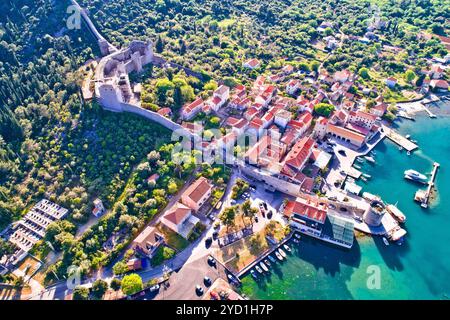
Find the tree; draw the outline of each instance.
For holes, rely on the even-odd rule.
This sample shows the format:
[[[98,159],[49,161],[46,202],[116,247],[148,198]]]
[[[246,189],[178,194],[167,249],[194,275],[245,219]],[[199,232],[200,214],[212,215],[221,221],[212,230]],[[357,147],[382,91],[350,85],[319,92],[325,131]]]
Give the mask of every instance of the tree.
[[[360,77],[364,79],[368,79],[370,78],[369,71],[367,68],[364,67],[360,69],[359,72],[358,71]]]
[[[92,293],[92,295],[95,299],[100,300],[108,289],[108,283],[100,278],[93,283],[91,291]]]
[[[319,68],[320,64],[318,61],[312,61],[310,65],[310,69],[313,71],[316,71],[317,72]]]
[[[156,85],[155,84],[157,98],[159,103],[161,104],[165,104],[167,97],[168,92],[174,89],[174,85],[169,79],[165,78],[157,80]]]
[[[226,227],[229,228],[229,226],[234,225],[234,220],[236,215],[236,211],[235,207],[227,207],[222,213],[219,218]]]
[[[415,78],[416,78],[416,74],[414,73],[415,72],[414,71],[410,70],[410,69],[406,71],[404,75],[405,81],[409,83],[412,83]]]
[[[125,295],[131,295],[140,291],[143,289],[143,283],[141,277],[137,274],[129,274],[131,275],[127,275],[122,279],[121,288]]]
[[[164,42],[162,38],[161,39],[161,35],[158,35],[155,45],[156,52],[158,53],[162,53],[164,49]]]
[[[326,103],[318,103],[314,108],[315,113],[316,113],[325,117],[329,117],[334,110],[335,109],[333,105]]]
[[[111,289],[115,290],[113,291],[118,291],[121,287],[121,280],[117,278],[113,278],[111,281],[110,285]]]
[[[125,262],[121,261],[118,261],[113,267],[113,271],[115,275],[121,275],[125,273],[129,270],[128,267]]]
[[[89,291],[87,288],[79,286],[78,286],[74,289],[73,294],[73,300],[88,300],[89,298]]]
[[[241,209],[244,216],[250,218],[250,220],[253,227],[253,219],[256,215],[258,211],[258,209],[251,206],[251,204],[250,200],[246,200],[241,206]]]

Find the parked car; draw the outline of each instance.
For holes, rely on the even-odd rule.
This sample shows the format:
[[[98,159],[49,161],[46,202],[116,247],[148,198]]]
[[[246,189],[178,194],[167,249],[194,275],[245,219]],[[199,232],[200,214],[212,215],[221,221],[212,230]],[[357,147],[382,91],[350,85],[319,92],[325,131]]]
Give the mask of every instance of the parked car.
[[[267,218],[270,219],[272,218],[273,214],[273,210],[270,210],[267,215]]]
[[[208,259],[208,264],[212,266],[215,266],[216,264],[216,260],[211,256],[209,256]]]
[[[158,284],[155,285],[149,288],[149,292],[154,292],[159,291],[160,287],[160,285]]]
[[[195,290],[198,295],[202,295],[204,292],[203,288],[199,285],[196,285],[196,286]]]
[[[258,222],[259,220],[257,216],[255,216],[255,222]]]

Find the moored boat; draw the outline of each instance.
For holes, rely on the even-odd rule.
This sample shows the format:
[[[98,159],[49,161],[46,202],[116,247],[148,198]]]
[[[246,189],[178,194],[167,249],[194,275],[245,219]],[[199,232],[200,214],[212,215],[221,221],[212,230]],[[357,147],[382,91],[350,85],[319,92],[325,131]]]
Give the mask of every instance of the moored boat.
[[[283,246],[285,250],[288,250],[286,251],[291,252],[292,251],[290,247],[286,244],[283,245]]]
[[[362,181],[367,182],[367,178],[366,178],[363,176],[360,177]]]
[[[365,173],[361,174],[366,178],[369,178],[367,179],[371,178],[371,175]]]
[[[254,270],[250,270],[250,272],[251,276],[255,279],[257,279],[257,275]]]
[[[278,251],[281,255],[284,259],[286,256],[287,256],[285,252],[280,248],[279,247]]]
[[[264,271],[257,265],[256,264],[255,269],[260,273],[262,273]]]
[[[275,254],[277,258],[281,261],[283,260],[283,258],[279,252],[277,251],[275,251]]]
[[[385,245],[388,246],[389,246],[389,240],[388,242],[387,238],[383,237],[382,239]]]
[[[267,272],[269,271],[267,267],[264,263],[264,262],[261,261],[260,264],[259,264],[264,271]]]
[[[357,157],[356,160],[357,161],[361,163],[362,163],[365,161],[361,158]]]
[[[371,163],[375,163],[375,159],[373,157],[369,156],[365,156],[364,158],[369,162]]]
[[[415,170],[410,169],[405,171],[404,172],[404,177],[407,179],[418,182],[422,183],[426,183],[428,182],[428,178],[424,175]]]
[[[276,262],[275,258],[273,258],[270,254],[268,257],[271,262],[274,263]]]
[[[353,163],[353,167],[359,170],[361,170],[361,166],[354,164]]]
[[[404,223],[406,220],[406,216],[399,210],[397,206],[392,204],[389,204],[386,206],[386,210],[397,220],[401,223]]]
[[[264,262],[266,266],[270,267],[271,265],[270,261],[268,259],[264,259]]]

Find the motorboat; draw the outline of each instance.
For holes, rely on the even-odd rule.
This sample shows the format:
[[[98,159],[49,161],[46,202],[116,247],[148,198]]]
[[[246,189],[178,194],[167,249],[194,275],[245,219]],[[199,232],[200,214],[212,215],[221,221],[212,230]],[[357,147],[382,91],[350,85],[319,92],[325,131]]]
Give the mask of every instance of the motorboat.
[[[273,258],[270,254],[268,257],[271,262],[274,263],[276,262],[275,258]]]
[[[405,171],[404,172],[404,177],[407,179],[418,182],[423,183],[425,183],[424,184],[428,182],[428,180],[427,176],[424,175],[415,170],[410,169]]]
[[[354,164],[353,163],[353,167],[359,170],[361,170],[361,166]]]
[[[364,176],[366,178],[370,179],[371,177],[371,175],[363,173],[362,176]]]
[[[268,259],[264,259],[264,262],[266,266],[270,267],[271,265],[270,261]]]
[[[357,161],[360,163],[363,163],[365,161],[361,158],[357,157],[356,160]]]
[[[402,151],[403,149],[404,148],[400,146],[399,149],[399,151]]]
[[[363,176],[361,176],[360,179],[365,182],[367,182],[367,178],[366,178]]]
[[[283,260],[283,258],[278,251],[275,251],[275,254],[277,258],[281,261]]]
[[[385,245],[388,246],[389,246],[389,240],[388,242],[387,238],[383,237],[382,239]]]
[[[257,275],[254,270],[250,270],[250,272],[251,276],[255,279],[257,279]]]
[[[388,204],[387,206],[386,204],[386,210],[397,220],[401,223],[404,223],[406,220],[406,216],[399,210],[397,206],[392,204]]]
[[[261,261],[259,264],[264,271],[267,272],[269,271],[268,267],[266,266],[264,262]]]
[[[375,159],[373,157],[369,156],[365,156],[364,158],[369,162],[371,163],[375,163]]]
[[[284,259],[286,256],[287,256],[285,252],[280,248],[279,247],[278,251],[281,255]]]
[[[256,264],[255,268],[261,275],[263,272],[263,270],[257,265]]]
[[[295,238],[300,239],[301,238],[299,234],[297,233],[294,234]]]
[[[406,139],[410,139],[411,137],[410,133],[409,135],[408,133],[405,137]]]
[[[411,152],[409,151],[407,151],[407,155],[410,156],[411,154]]]
[[[283,245],[283,246],[286,251],[291,252],[292,251],[290,247],[286,244]]]

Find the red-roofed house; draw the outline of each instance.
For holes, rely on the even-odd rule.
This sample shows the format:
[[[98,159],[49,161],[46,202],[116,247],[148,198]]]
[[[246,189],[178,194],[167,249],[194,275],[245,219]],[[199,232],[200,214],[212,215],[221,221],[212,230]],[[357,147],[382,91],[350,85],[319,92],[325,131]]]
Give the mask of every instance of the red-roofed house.
[[[433,64],[431,68],[430,75],[432,79],[439,79],[443,77],[444,70],[440,65],[436,64]]]
[[[334,80],[336,81],[343,82],[348,81],[351,75],[351,72],[348,70],[341,70],[343,71],[339,71],[335,72],[334,76]]]
[[[369,129],[373,126],[376,121],[377,117],[375,114],[368,113],[363,111],[357,111],[355,112],[353,111],[349,113],[348,121],[367,128]]]
[[[181,110],[181,118],[184,120],[191,120],[197,113],[201,111],[204,105],[204,102],[202,98],[197,98],[196,100],[191,103],[187,104],[184,105]]]
[[[172,112],[170,108],[166,107],[164,108],[162,108],[157,111],[157,113],[165,117],[171,118],[170,117],[172,116]]]
[[[295,172],[300,172],[303,168],[312,153],[312,149],[315,143],[313,139],[309,137],[304,137],[295,144],[287,155],[284,161],[284,165]]]
[[[288,201],[282,210],[284,216],[289,219],[291,225],[304,233],[319,237],[322,233],[322,225],[324,224],[327,217],[328,207],[326,203],[320,203],[319,199],[315,199],[311,197],[306,198],[302,197],[298,197],[296,200]]]
[[[254,59],[251,59],[247,61],[243,64],[244,67],[250,69],[254,69],[258,68],[261,64],[259,61],[259,60],[252,58]]]
[[[286,86],[286,92],[291,95],[295,94],[295,92],[299,89],[300,85],[300,81],[296,79],[291,79]]]
[[[398,82],[396,78],[392,77],[388,77],[385,81],[385,84],[390,88],[394,88],[396,86],[397,82]]]
[[[186,239],[188,238],[192,231],[195,225],[199,222],[198,218],[192,215],[192,210],[187,206],[178,202],[170,208],[164,215],[161,219],[161,223],[168,228],[175,232],[179,234]]]
[[[164,243],[164,236],[156,230],[158,229],[151,226],[147,226],[133,241],[132,247],[136,250],[151,258],[159,246]]]
[[[211,196],[212,186],[205,177],[200,177],[182,194],[181,198],[181,202],[188,207],[194,211],[198,211],[199,209],[206,201]]]
[[[388,106],[386,103],[381,103],[374,106],[375,107],[370,108],[370,113],[371,113],[377,116],[377,117],[381,117],[386,113]]]
[[[430,81],[430,87],[435,90],[438,91],[448,91],[449,87],[449,85],[446,80],[434,79]]]

